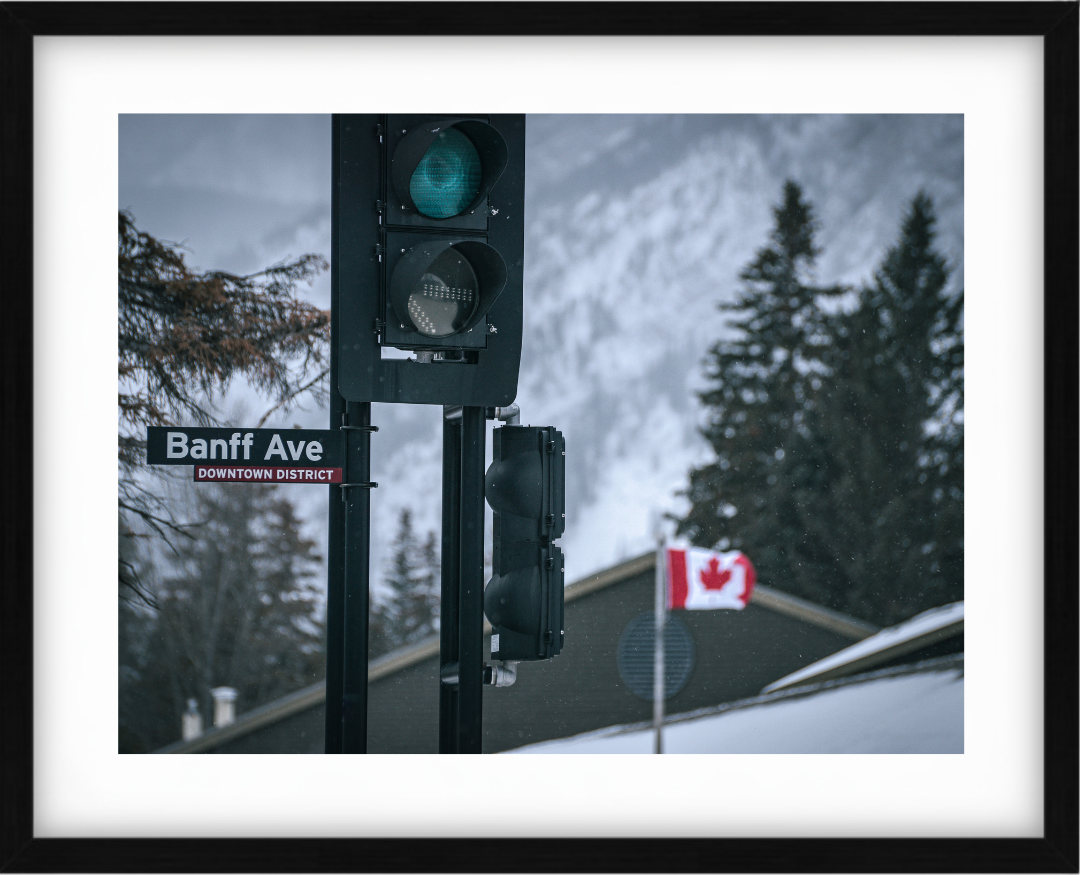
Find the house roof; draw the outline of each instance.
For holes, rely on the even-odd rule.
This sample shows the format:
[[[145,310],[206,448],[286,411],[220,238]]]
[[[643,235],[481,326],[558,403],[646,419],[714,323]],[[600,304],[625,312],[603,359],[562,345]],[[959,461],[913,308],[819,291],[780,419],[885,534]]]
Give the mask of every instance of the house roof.
[[[813,683],[858,673],[962,633],[964,626],[964,602],[960,601],[926,611],[905,622],[881,631],[810,665],[804,667],[766,686],[761,693],[768,693],[809,683]]]
[[[666,718],[663,731],[664,753],[782,754],[865,753],[888,754],[911,753],[964,753],[964,662],[962,653],[781,691]],[[652,753],[655,729],[649,722],[600,729],[567,738],[546,741],[506,751],[505,754],[603,754]]]
[[[292,715],[323,704],[325,700],[325,681],[320,681],[240,715],[233,723],[223,727],[215,727],[195,739],[178,741],[153,752],[158,754],[201,753],[286,718]],[[416,643],[384,655],[370,662],[368,674],[369,683],[384,677],[440,653],[440,638],[436,634]],[[485,632],[490,631],[490,627],[485,623]]]
[[[242,714],[229,726],[212,728],[197,738],[173,743],[154,752],[163,754],[184,753],[201,753],[295,714],[320,705],[325,701],[325,683],[321,681]],[[879,632],[879,627],[828,609],[759,583],[754,587],[750,604],[792,617],[856,641],[860,641]],[[655,569],[656,551],[644,554],[588,576],[565,586],[564,600],[567,604]],[[437,655],[440,651],[440,638],[435,635],[370,661],[368,677],[370,683]],[[484,633],[489,635],[492,629],[485,618]]]

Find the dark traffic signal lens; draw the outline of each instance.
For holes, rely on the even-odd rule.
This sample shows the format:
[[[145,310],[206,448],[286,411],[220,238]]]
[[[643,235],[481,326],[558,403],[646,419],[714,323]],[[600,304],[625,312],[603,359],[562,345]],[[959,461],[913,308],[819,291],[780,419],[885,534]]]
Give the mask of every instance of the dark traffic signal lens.
[[[429,218],[445,219],[462,213],[471,205],[479,192],[481,181],[481,160],[476,148],[468,138],[455,128],[449,128],[438,134],[413,172],[408,189],[418,211]]]
[[[484,597],[484,612],[494,627],[502,627],[527,635],[534,635],[543,606],[542,601],[543,596],[540,569],[535,565],[512,571],[505,575],[494,574],[486,586]]]
[[[503,259],[495,249],[482,242],[471,240],[430,239],[406,251],[393,269],[390,285],[390,304],[403,329],[414,331],[427,338],[444,338],[464,332],[481,322],[488,310],[505,286],[507,273]]]
[[[408,315],[419,333],[429,337],[445,337],[456,333],[464,327],[475,311],[478,298],[478,283],[476,275],[468,261],[455,249],[449,248],[436,258],[421,277],[418,287],[409,295],[407,303]]]

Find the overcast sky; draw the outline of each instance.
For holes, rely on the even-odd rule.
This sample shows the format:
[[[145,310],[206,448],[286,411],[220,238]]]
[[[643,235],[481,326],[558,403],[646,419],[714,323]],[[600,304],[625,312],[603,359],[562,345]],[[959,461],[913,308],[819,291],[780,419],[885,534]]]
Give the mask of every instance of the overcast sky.
[[[330,225],[330,116],[318,115],[121,115],[119,121],[119,208],[132,210],[139,228],[163,239],[181,243],[189,250],[189,263],[197,267],[245,273],[255,271],[288,257],[313,252],[329,257]],[[329,308],[329,277],[327,273],[313,286],[314,299]]]

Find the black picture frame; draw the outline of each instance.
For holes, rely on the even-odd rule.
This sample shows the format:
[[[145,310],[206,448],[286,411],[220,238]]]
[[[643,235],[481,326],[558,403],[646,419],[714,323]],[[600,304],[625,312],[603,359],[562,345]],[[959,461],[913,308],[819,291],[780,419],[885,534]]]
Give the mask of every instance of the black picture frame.
[[[933,872],[1078,872],[1077,567],[1078,229],[1078,5],[1074,2],[974,2],[729,3],[174,3],[14,2],[0,6],[0,139],[3,145],[2,223],[0,233],[4,269],[3,418],[3,572],[0,590],[0,872],[144,872],[530,871]],[[33,675],[33,470],[18,423],[29,424],[35,404],[30,363],[33,351],[33,69],[35,36],[148,35],[185,36],[294,35],[568,35],[1037,36],[1044,45],[1045,490],[1044,691],[1044,833],[1041,838],[531,839],[228,839],[36,838],[33,829],[34,772]]]

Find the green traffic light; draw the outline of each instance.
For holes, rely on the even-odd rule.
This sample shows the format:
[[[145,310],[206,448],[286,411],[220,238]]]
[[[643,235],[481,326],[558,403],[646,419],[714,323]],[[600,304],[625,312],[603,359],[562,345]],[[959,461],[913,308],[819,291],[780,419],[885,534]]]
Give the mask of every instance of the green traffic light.
[[[452,127],[440,132],[425,153],[413,173],[410,182],[410,194],[419,212],[428,218],[443,219],[458,215],[466,209],[477,195],[481,182],[481,160],[476,148],[467,136]]]

